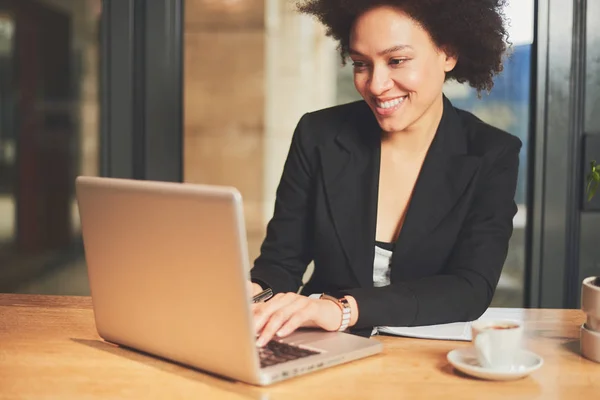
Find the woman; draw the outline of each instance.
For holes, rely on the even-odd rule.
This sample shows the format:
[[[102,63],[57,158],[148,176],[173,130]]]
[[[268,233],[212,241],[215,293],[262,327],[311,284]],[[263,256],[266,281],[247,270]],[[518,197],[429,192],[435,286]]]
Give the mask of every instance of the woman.
[[[447,79],[467,82],[479,91],[492,89],[494,75],[501,71],[506,35],[502,14],[502,0],[465,0],[458,2],[443,0],[308,0],[299,10],[315,16],[328,27],[328,34],[339,41],[342,58],[350,57],[354,67],[354,85],[364,100],[303,115],[297,126],[277,192],[275,208],[262,248],[251,272],[253,294],[268,286],[277,294],[270,301],[253,306],[259,346],[267,343],[274,335],[286,336],[299,327],[317,327],[330,331],[349,329],[353,332],[379,326],[415,326],[477,319],[491,302],[506,256],[516,208],[514,200],[521,143],[517,138],[484,123],[471,114],[454,108],[441,91]],[[314,260],[314,274],[298,295],[305,269]]]

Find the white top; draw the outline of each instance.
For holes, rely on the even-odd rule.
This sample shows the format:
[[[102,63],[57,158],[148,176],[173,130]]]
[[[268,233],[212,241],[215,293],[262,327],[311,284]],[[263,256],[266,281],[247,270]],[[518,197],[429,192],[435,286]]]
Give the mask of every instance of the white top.
[[[391,259],[393,252],[389,250],[382,248],[378,246],[375,246],[374,264],[373,273],[373,282],[375,287],[380,287],[389,285],[391,283],[390,279],[391,265]],[[372,333],[374,335],[378,334],[378,328],[374,326]]]
[[[378,246],[375,246],[374,266],[373,271],[373,282],[375,287],[379,287],[386,286],[390,284],[390,268],[392,253],[393,252]]]

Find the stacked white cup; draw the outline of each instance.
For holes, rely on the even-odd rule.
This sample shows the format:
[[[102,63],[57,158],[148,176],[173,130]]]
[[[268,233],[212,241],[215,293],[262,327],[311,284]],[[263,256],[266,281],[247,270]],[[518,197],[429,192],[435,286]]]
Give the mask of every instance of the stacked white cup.
[[[600,363],[600,277],[589,277],[584,279],[582,285],[581,306],[587,317],[586,321],[581,327],[581,333],[580,337],[581,343],[581,352],[583,356],[593,361]]]

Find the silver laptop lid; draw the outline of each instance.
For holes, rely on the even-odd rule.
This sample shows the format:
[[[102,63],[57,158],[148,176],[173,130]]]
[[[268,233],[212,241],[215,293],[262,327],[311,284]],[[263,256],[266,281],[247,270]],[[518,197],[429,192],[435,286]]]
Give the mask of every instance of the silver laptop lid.
[[[246,283],[249,272],[249,264],[241,195],[236,189],[226,187],[91,177],[77,177],[76,188],[91,292],[98,334],[106,340],[236,379],[255,382],[258,378],[258,360],[250,308],[250,296]]]

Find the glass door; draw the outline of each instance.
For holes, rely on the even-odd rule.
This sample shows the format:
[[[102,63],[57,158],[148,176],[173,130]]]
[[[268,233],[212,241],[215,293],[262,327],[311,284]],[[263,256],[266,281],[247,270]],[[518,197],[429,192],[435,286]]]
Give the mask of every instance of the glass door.
[[[483,92],[480,99],[474,90],[464,85],[450,83],[446,85],[445,93],[456,107],[470,111],[484,121],[518,137],[523,143],[520,156],[520,166],[515,201],[519,210],[513,220],[513,234],[510,241],[508,254],[492,305],[503,307],[521,307],[525,304],[527,244],[528,185],[529,145],[532,135],[531,129],[532,107],[532,65],[534,46],[535,5],[533,0],[513,1],[506,5],[505,14],[509,22],[508,30],[510,46],[505,57],[504,69],[495,79],[493,88],[489,94]]]
[[[16,152],[16,142],[14,124],[14,94],[11,86],[13,73],[14,47],[14,37],[15,25],[14,16],[9,13],[0,11],[0,260],[4,259],[8,251],[7,244],[12,241],[15,229],[15,206],[14,191]]]
[[[97,175],[123,178],[180,181],[182,168],[182,85],[183,1],[177,0],[0,0],[0,293],[7,292],[66,295],[89,295],[87,268],[74,189],[75,178],[79,175]]]
[[[57,271],[69,275],[67,294],[82,294],[87,292],[87,278],[82,258],[78,213],[74,196],[73,179],[79,174],[97,175],[99,170],[99,24],[101,12],[101,0],[1,0],[0,8],[0,291],[47,293],[65,292],[61,286],[66,282]]]

